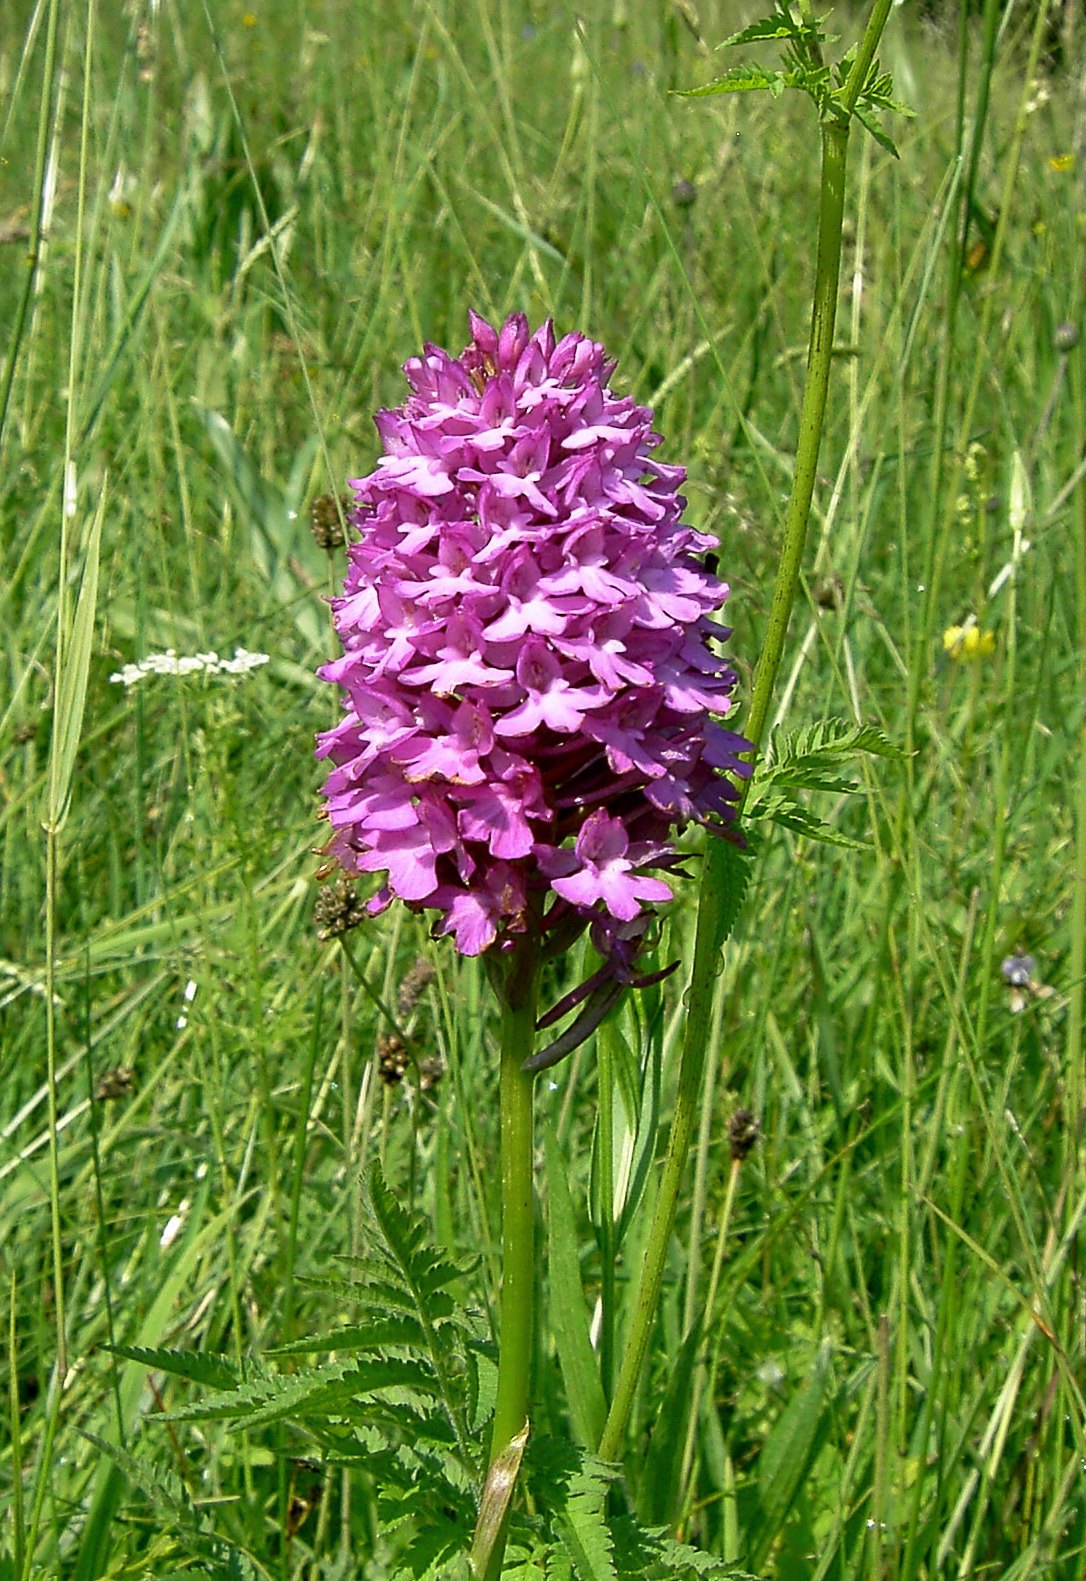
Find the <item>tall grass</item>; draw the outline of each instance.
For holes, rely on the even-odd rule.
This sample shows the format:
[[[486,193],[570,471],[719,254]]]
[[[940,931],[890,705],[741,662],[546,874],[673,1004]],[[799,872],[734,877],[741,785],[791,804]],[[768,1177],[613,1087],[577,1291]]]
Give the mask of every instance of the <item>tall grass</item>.
[[[547,314],[602,338],[690,471],[690,518],[720,535],[735,653],[748,673],[762,642],[796,437],[812,265],[816,157],[807,105],[668,96],[716,73],[710,44],[747,18],[724,4],[688,8],[588,3],[580,30],[564,8],[437,0],[415,8],[39,7],[0,40],[4,365],[10,371],[0,465],[4,687],[0,693],[0,1220],[11,1409],[0,1484],[12,1505],[0,1565],[16,1577],[184,1574],[194,1551],[169,1497],[269,1575],[388,1575],[394,1563],[365,1470],[315,1471],[289,1428],[238,1435],[155,1420],[188,1397],[179,1384],[112,1360],[107,1340],[250,1357],[332,1320],[319,1281],[364,1243],[359,1179],[373,1158],[448,1250],[480,1255],[463,1297],[486,1308],[496,1287],[496,1035],[479,971],[391,912],[351,935],[351,962],[312,931],[316,782],[310,743],[331,708],[311,671],[332,649],[324,598],[338,570],[305,534],[307,502],[373,462],[372,410],[400,400],[399,364],[425,339],[462,345],[467,308]],[[836,368],[802,606],[789,637],[778,724],[834,715],[875,723],[914,756],[867,772],[866,795],[818,809],[869,849],[842,853],[777,834],[719,978],[697,1150],[665,1271],[662,1313],[626,1440],[626,1488],[637,1513],[752,1571],[780,1577],[1072,1576],[1083,1561],[1083,1327],[1077,1237],[1086,1203],[1081,1145],[1083,968],[1086,961],[1086,525],[1084,352],[1056,330],[1081,326],[1083,172],[1063,158],[1081,143],[1074,75],[1043,76],[1028,28],[989,5],[990,31],[927,31],[899,12],[883,50],[918,120],[895,128],[901,162],[856,143]],[[551,1300],[569,1304],[579,1272],[590,1314],[605,1279],[599,1245],[618,1248],[610,1353],[621,1356],[656,1183],[654,1128],[673,1105],[683,1007],[672,982],[627,1011],[604,1044],[550,1073],[543,1196],[580,1239],[580,1266],[549,1269]],[[385,1085],[377,1062],[402,981],[421,954],[437,974],[401,1030],[442,1079]],[[127,691],[108,676],[153,651],[230,653],[239,644],[272,657],[249,677],[151,677]],[[566,1399],[553,1311],[536,1356],[541,1429],[568,1436],[587,1406]],[[763,1143],[735,1169],[726,1128],[738,1106],[758,1115]],[[972,617],[996,641],[970,663],[941,637]],[[691,955],[693,884],[669,920],[671,955]],[[1035,956],[1032,984],[1012,996],[999,962],[1018,950]],[[133,1454],[127,1477],[94,1440]]]

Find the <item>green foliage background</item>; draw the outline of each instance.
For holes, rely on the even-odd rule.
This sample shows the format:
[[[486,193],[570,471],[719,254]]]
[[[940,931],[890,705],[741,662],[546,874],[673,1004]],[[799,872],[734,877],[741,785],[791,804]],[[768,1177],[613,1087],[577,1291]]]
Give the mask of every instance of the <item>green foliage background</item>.
[[[577,9],[500,0],[164,4],[59,8],[54,96],[43,90],[49,9],[41,4],[0,36],[0,324],[17,323],[41,134],[49,211],[23,332],[2,347],[13,374],[0,464],[0,1256],[9,1308],[10,1431],[0,1443],[1,1576],[391,1576],[406,1537],[378,1526],[376,1463],[322,1469],[315,1442],[280,1421],[247,1431],[158,1421],[226,1381],[114,1360],[105,1343],[203,1352],[252,1377],[253,1357],[358,1317],[342,1261],[373,1252],[361,1177],[373,1160],[457,1267],[455,1296],[485,1336],[496,1279],[495,1075],[489,1001],[481,973],[396,910],[351,935],[349,960],[312,930],[319,774],[310,747],[336,705],[311,672],[334,648],[323,598],[341,570],[307,536],[307,502],[373,465],[372,411],[402,399],[401,363],[427,339],[462,346],[468,305],[584,328],[618,356],[620,386],[656,406],[667,458],[689,465],[690,519],[718,535],[745,689],[767,610],[802,385],[818,141],[800,96],[672,97],[721,73],[709,45],[752,18],[738,5],[589,0]],[[699,1149],[626,1469],[631,1510],[723,1559],[772,1577],[1073,1576],[1086,1542],[1083,1296],[1075,1239],[1086,1202],[1081,1150],[1083,866],[1086,549],[1084,352],[1055,331],[1081,325],[1086,162],[1081,39],[1056,75],[1027,80],[1030,17],[1011,11],[987,64],[977,30],[962,61],[951,21],[932,31],[904,6],[881,52],[916,120],[892,125],[901,160],[856,136],[836,376],[803,605],[795,615],[780,708],[785,730],[831,715],[875,726],[914,755],[862,764],[863,795],[820,792],[805,804],[863,850],[815,845],[779,829],[760,851],[752,897],[726,953]],[[96,622],[56,894],[56,1167],[51,1169],[45,1059],[47,853],[41,822],[50,741],[58,590],[74,600],[96,511],[103,511]],[[618,1283],[639,1266],[657,1117],[667,1114],[682,990],[675,978],[630,1008],[614,1033],[615,1104],[631,1176]],[[596,1063],[586,1049],[540,1087],[540,1119],[556,1136],[563,1246],[549,1251],[568,1305],[572,1239],[589,1314],[599,1290]],[[153,651],[231,653],[238,644],[271,657],[246,679],[150,677],[128,692],[109,675]],[[960,87],[968,121],[989,84],[954,342],[946,314],[962,171],[955,126]],[[552,1337],[571,1323],[567,1304],[544,1324],[537,1365],[540,1436],[567,1439],[580,1416]],[[739,1104],[757,1114],[765,1140],[739,1171],[712,1311],[702,1313],[731,1173],[726,1124]],[[69,1378],[55,1394],[58,1308],[49,1220],[59,1208]],[[976,617],[995,649],[970,664],[944,651],[942,631]],[[689,960],[693,885],[672,909],[662,955]],[[998,967],[1017,948],[1035,955],[1034,985],[1013,1002]],[[379,1079],[394,1023],[409,1055],[402,1083]],[[436,973],[412,1007],[397,995],[420,955]]]

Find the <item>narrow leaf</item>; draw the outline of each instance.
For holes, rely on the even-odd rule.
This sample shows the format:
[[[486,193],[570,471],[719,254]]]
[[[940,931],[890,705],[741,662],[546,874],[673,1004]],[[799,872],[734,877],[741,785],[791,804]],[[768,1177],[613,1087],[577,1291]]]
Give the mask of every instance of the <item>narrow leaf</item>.
[[[702,1341],[701,1326],[695,1326],[669,1361],[667,1386],[654,1422],[640,1488],[639,1507],[652,1522],[672,1526],[682,1514],[678,1502],[683,1496],[682,1465],[688,1433],[690,1408],[694,1402],[693,1375]]]
[[[84,555],[81,584],[71,631],[62,651],[58,651],[54,734],[42,821],[47,832],[56,834],[62,827],[68,814],[74,765],[82,730],[97,602],[101,534],[104,520],[107,492],[104,482]]]
[[[758,1494],[763,1524],[760,1534],[762,1551],[778,1535],[814,1457],[825,1406],[830,1357],[829,1345],[823,1345],[817,1355],[810,1376],[795,1394],[772,1429],[763,1447],[758,1466]]]
[[[738,919],[754,870],[754,854],[750,846],[740,847],[727,840],[717,838],[708,847],[705,858],[711,869],[712,892],[716,898],[716,950],[721,949],[730,936]]]
[[[552,1127],[548,1126],[544,1136],[549,1205],[548,1230],[549,1312],[576,1440],[585,1448],[592,1448],[600,1441],[607,1413],[596,1355],[592,1347],[581,1276],[574,1210],[567,1179],[566,1167]]]
[[[249,533],[250,554],[261,576],[284,608],[289,609],[299,631],[313,647],[319,647],[325,638],[327,621],[316,599],[316,590],[326,570],[309,534],[300,531],[282,492],[262,475],[224,416],[215,411],[197,406],[198,413],[221,465],[222,479]]]
[[[289,1344],[279,1346],[263,1352],[268,1357],[329,1352],[349,1352],[384,1349],[389,1346],[409,1346],[421,1349],[426,1345],[426,1336],[421,1324],[411,1315],[402,1314],[393,1316],[375,1316],[366,1323],[347,1326],[327,1333],[302,1338]]]

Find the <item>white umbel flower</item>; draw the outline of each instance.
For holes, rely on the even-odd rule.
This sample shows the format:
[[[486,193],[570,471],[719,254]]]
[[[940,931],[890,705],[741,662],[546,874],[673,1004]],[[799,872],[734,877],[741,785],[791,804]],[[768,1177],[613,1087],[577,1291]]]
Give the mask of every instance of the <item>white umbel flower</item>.
[[[235,649],[233,658],[223,659],[214,651],[179,657],[172,647],[159,654],[153,654],[136,663],[128,664],[109,676],[111,683],[122,684],[128,689],[150,675],[190,675],[200,673],[211,675],[222,674],[241,675],[269,662],[269,655],[252,652],[240,647]]]

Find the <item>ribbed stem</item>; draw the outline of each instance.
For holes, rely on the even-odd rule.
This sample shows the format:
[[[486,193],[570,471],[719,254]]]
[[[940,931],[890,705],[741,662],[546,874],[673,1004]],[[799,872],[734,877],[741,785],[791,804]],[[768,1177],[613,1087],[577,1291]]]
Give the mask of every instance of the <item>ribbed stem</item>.
[[[534,973],[529,993],[522,1005],[503,1004],[500,1077],[502,1216],[502,1283],[500,1303],[499,1368],[491,1449],[492,1459],[521,1431],[528,1416],[530,1367],[532,1351],[534,1271],[533,1108],[534,1074],[523,1071],[524,1062],[530,1052],[534,1033],[536,995]]]
[[[848,134],[848,122],[834,119],[821,124],[822,160],[817,260],[810,342],[795,469],[782,549],[764,646],[757,669],[746,735],[757,747],[762,739],[797,588],[817,468],[831,366],[839,278]],[[695,1129],[709,1037],[714,979],[718,961],[725,852],[711,843],[704,864],[676,1108],[627,1345],[599,1452],[604,1460],[618,1459],[655,1319],[670,1237]],[[854,106],[888,13],[890,0],[876,0],[847,88],[846,109]]]
[[[533,1336],[535,1268],[534,1251],[533,1104],[534,1074],[522,1068],[532,1052],[537,1010],[539,951],[536,936],[528,935],[494,978],[501,1005],[500,1097],[502,1224],[502,1280],[499,1311],[499,1358],[496,1403],[491,1439],[490,1466],[473,1551],[473,1567],[480,1581],[496,1581],[501,1573],[512,1487],[528,1427]]]

